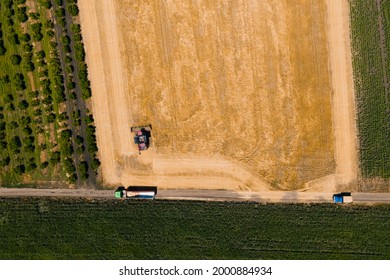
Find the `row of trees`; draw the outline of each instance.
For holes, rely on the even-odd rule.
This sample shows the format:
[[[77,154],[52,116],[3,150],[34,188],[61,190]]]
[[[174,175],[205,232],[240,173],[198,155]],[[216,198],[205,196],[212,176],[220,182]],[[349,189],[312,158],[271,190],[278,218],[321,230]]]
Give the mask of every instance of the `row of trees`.
[[[59,25],[58,34],[59,42],[58,42],[62,56],[62,61],[61,65],[65,80],[64,85],[67,99],[66,102],[67,111],[69,115],[65,123],[67,128],[61,131],[60,146],[62,146],[70,152],[68,153],[61,152],[61,161],[66,172],[70,183],[74,183],[79,179],[84,180],[88,178],[88,174],[84,174],[80,171],[85,169],[81,167],[81,162],[84,162],[84,151],[85,151],[83,138],[79,135],[81,122],[79,110],[77,108],[77,103],[76,84],[74,80],[74,74],[75,70],[73,64],[71,44],[71,38],[67,35],[68,31],[66,28],[66,11],[62,6],[62,1],[54,1],[56,6],[54,14],[56,21]],[[78,178],[77,173],[79,174],[80,178]]]
[[[0,149],[3,150],[7,148],[8,144],[6,140],[6,127],[5,116],[4,107],[0,106]],[[11,159],[10,158],[9,156],[5,156],[0,158],[0,167],[4,167],[8,165],[9,164]]]
[[[51,164],[59,164],[61,153],[68,154],[71,150],[66,144],[62,148],[57,139],[47,136],[50,129],[48,124],[55,123],[58,114],[58,120],[67,119],[66,115],[58,112],[59,105],[65,101],[63,78],[57,50],[57,43],[53,41],[54,33],[54,24],[50,20],[42,22],[39,12],[31,13],[25,29],[27,33],[21,34],[16,31],[22,29],[17,25],[26,21],[20,16],[16,16],[15,23],[12,27],[16,39],[8,38],[14,44],[22,44],[21,48],[14,48],[15,53],[9,57],[9,62],[20,71],[11,76],[3,75],[0,82],[9,84],[7,88],[9,92],[4,100],[9,111],[15,110],[14,103],[19,111],[14,115],[8,116],[8,121],[1,125],[3,131],[1,136],[4,141],[0,144],[10,152],[1,153],[0,163],[3,167],[12,164],[11,169],[15,174],[21,174],[32,171],[39,165],[43,170]],[[38,79],[34,79],[37,90],[27,91],[29,85],[25,72],[37,70]],[[27,13],[27,6],[20,6],[12,5],[11,1],[7,1],[12,9],[16,9],[21,12]],[[40,152],[47,149],[49,151],[44,162],[40,163]],[[50,43],[36,44],[44,39],[46,33]],[[42,134],[41,139],[47,139],[39,144],[36,136]],[[18,50],[22,51],[22,55],[20,55]],[[46,51],[50,52],[48,57]],[[13,14],[12,10],[9,14]]]
[[[6,39],[9,52],[14,53],[3,59],[2,64],[5,65],[9,63],[14,66],[14,69],[1,77],[0,82],[2,86],[2,91],[3,103],[6,107],[1,106],[0,141],[1,150],[0,161],[0,167],[4,167],[9,166],[13,160],[12,171],[16,174],[21,174],[25,172],[30,172],[38,168],[34,154],[36,150],[36,140],[32,126],[31,118],[27,117],[30,104],[23,94],[28,86],[28,82],[25,76],[26,72],[35,70],[35,66],[32,61],[32,46],[29,42],[31,37],[27,34],[23,34],[18,31],[18,24],[26,22],[28,19],[25,1],[14,1],[6,0],[1,2],[3,19],[2,20],[6,25],[8,35]],[[1,44],[4,48],[3,29],[1,24]],[[0,47],[2,56],[5,54],[5,49]],[[20,55],[19,48],[22,52]]]
[[[4,56],[6,60],[13,70],[9,73],[0,73],[0,83],[5,86],[0,87],[2,97],[0,101],[0,167],[17,174],[21,174],[33,171],[38,167],[43,170],[51,165],[61,164],[69,182],[74,183],[78,180],[77,173],[82,181],[87,179],[92,169],[96,172],[100,164],[97,158],[97,149],[94,124],[92,114],[84,112],[85,105],[79,107],[80,103],[91,96],[90,85],[82,40],[80,25],[67,23],[65,15],[77,16],[78,9],[75,1],[67,1],[66,11],[61,0],[38,0],[41,6],[35,13],[28,13],[28,8],[23,1],[15,0],[5,0],[0,3],[2,9],[8,5],[8,11],[4,12],[7,29],[3,55],[8,51],[12,54]],[[53,21],[45,18],[43,8],[51,9],[53,5],[57,8],[50,11],[61,28],[57,30]],[[31,90],[29,83],[28,72],[33,72],[33,78],[36,90]],[[0,24],[0,55],[3,37],[2,26]],[[46,151],[43,162],[40,160],[42,151]],[[11,115],[7,113],[17,111]],[[56,31],[60,31],[57,37]],[[67,26],[72,27],[67,30]]]
[[[4,55],[6,51],[6,49],[4,45],[3,34],[2,28],[2,24],[0,21],[0,55]]]
[[[70,99],[75,100],[73,106],[77,108],[84,100],[91,97],[90,83],[88,79],[88,70],[87,65],[85,62],[85,53],[84,46],[82,41],[81,28],[79,24],[70,24],[70,30],[63,29],[65,30],[61,38],[63,49],[67,54],[65,58],[66,68],[65,70],[68,76],[67,85]],[[97,149],[95,131],[92,114],[88,115],[85,115],[86,112],[81,112],[76,108],[73,112],[71,117],[73,126],[80,134],[76,136],[75,140],[76,150],[78,154],[89,152],[89,162],[86,161],[86,154],[80,162],[78,166],[78,169],[81,179],[86,179],[88,176],[88,162],[90,168],[96,172],[101,162],[97,158]],[[72,16],[78,16],[78,10],[76,1],[69,0],[71,1],[67,1],[67,9],[64,14],[62,9],[57,11],[55,16],[65,16],[67,11]],[[77,91],[80,91],[82,100],[78,96]],[[69,49],[74,52],[70,54]],[[85,135],[85,139],[81,136],[81,135]]]
[[[70,27],[73,33],[73,39],[75,43],[74,45],[75,51],[75,56],[78,66],[78,76],[82,93],[82,97],[83,99],[87,99],[91,97],[91,93],[90,82],[88,78],[88,69],[87,65],[85,61],[85,53],[84,46],[82,41],[81,28],[79,24],[74,24]]]
[[[69,31],[66,27],[71,24],[60,24],[62,28],[59,42],[62,47],[62,52],[64,55],[64,62],[65,84],[68,100],[66,104],[70,112],[69,119],[73,135],[72,137],[74,148],[74,157],[77,162],[77,171],[81,180],[86,180],[89,176],[90,165],[93,161],[95,166],[100,164],[96,158],[96,155],[88,156],[89,150],[89,144],[82,135],[86,134],[85,129],[86,125],[84,125],[82,117],[86,113],[79,108],[85,108],[84,99],[91,97],[90,92],[87,69],[84,61],[85,57],[85,51],[81,40],[80,25],[77,31],[72,24]],[[55,3],[57,7],[54,12],[57,22],[67,21],[66,13],[69,12],[73,17],[79,13],[73,7],[77,7],[76,2],[68,1],[67,10]],[[77,179],[73,172],[69,178],[72,182]],[[83,62],[85,65],[80,71],[80,66]],[[77,97],[80,91],[82,98]],[[79,62],[81,59],[82,63]]]

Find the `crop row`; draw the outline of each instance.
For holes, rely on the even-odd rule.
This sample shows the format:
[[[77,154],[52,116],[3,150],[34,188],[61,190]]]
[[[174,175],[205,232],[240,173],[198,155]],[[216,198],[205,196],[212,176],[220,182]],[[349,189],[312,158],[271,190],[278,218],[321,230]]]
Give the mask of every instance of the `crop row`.
[[[0,224],[0,233],[3,237],[0,241],[0,258],[19,258],[100,259],[104,258],[117,259],[298,259],[388,259],[390,242],[386,235],[390,228],[389,218],[390,206],[360,206],[356,205],[344,207],[331,204],[269,204],[222,202],[168,201],[94,201],[51,199],[31,199],[9,200],[2,199],[0,203]],[[129,217],[125,222],[120,217]],[[17,242],[11,242],[17,238]]]
[[[361,1],[351,0],[350,5],[352,47],[354,76],[357,107],[357,115],[359,139],[360,157],[361,171],[364,178],[390,178],[390,67],[388,58],[390,54],[390,17],[388,16],[390,8],[390,1]]]

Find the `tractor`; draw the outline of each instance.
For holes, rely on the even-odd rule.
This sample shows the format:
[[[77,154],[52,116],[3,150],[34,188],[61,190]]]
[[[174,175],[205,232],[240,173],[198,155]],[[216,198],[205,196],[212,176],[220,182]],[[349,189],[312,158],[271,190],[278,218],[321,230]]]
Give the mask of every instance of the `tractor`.
[[[144,150],[148,149],[149,145],[150,145],[151,129],[152,129],[151,125],[146,125],[148,126],[141,126],[131,127],[131,132],[134,133],[135,133],[134,139],[134,143],[138,145],[139,154],[141,154],[141,151]]]

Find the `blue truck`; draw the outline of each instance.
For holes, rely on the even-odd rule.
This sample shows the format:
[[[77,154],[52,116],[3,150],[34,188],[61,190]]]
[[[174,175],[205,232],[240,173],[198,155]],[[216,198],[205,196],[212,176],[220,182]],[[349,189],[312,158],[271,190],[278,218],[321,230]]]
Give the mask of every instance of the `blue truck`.
[[[336,203],[352,203],[353,201],[352,196],[350,192],[340,192],[342,193],[334,194],[333,197],[333,202]]]

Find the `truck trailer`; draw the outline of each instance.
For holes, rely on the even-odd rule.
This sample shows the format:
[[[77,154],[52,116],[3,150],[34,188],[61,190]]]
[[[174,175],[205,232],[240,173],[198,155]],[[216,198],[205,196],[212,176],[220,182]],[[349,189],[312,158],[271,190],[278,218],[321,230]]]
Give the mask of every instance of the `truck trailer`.
[[[350,192],[340,192],[342,193],[334,194],[333,197],[333,202],[336,203],[352,203],[353,201],[352,196]]]
[[[155,186],[130,186],[126,188],[122,186],[120,186],[115,192],[115,198],[120,198],[129,199],[133,198],[148,199],[154,199],[157,194],[157,187]]]

